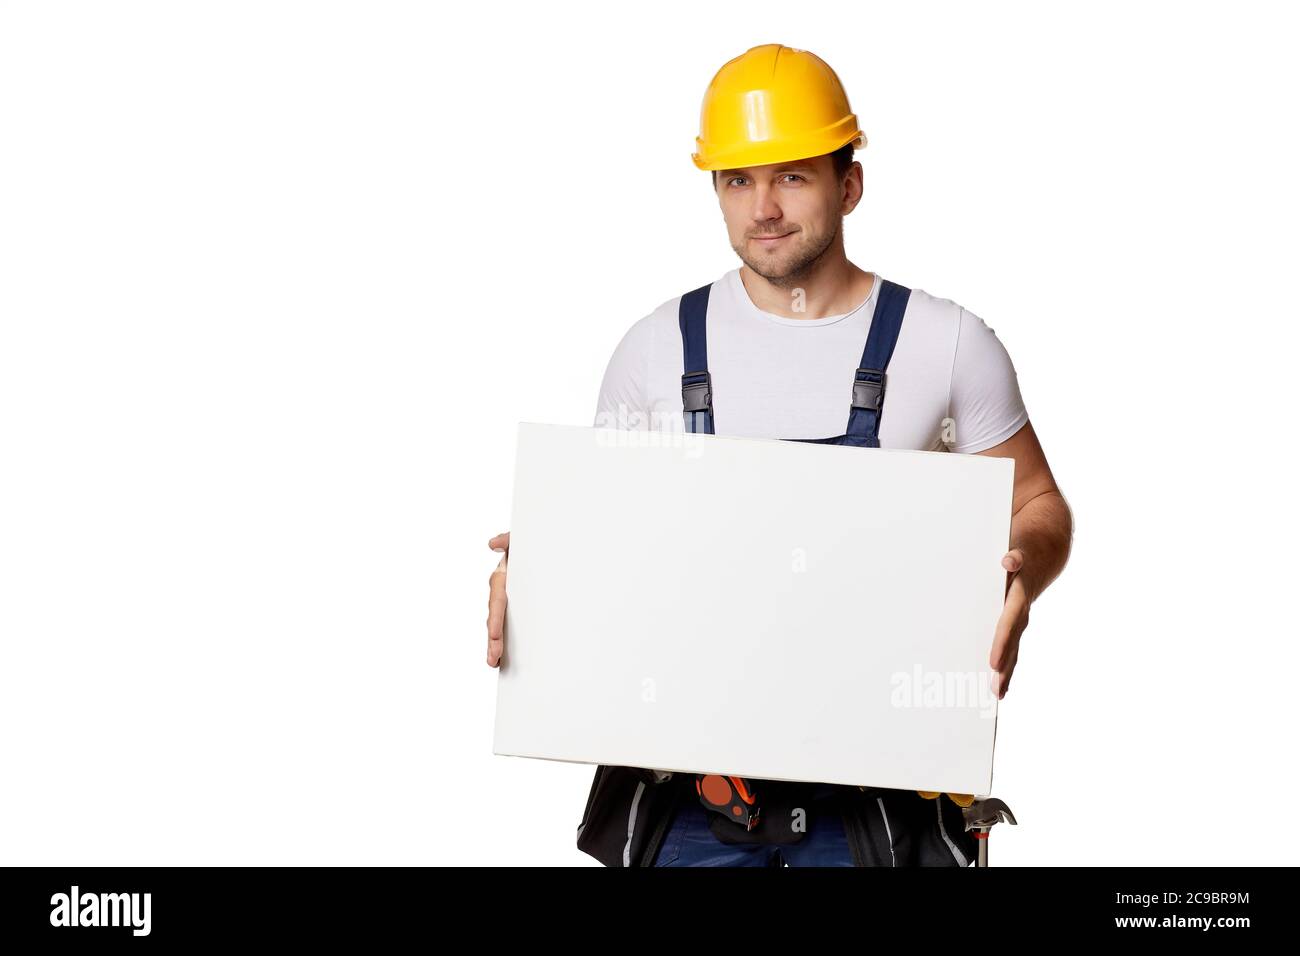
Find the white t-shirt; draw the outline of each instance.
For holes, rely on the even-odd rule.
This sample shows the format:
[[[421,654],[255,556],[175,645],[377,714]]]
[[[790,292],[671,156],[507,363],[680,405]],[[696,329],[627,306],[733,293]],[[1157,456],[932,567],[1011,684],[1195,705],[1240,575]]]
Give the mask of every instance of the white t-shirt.
[[[715,434],[764,438],[830,438],[846,433],[854,374],[859,366],[882,280],[876,273],[868,299],[847,314],[816,319],[786,318],[756,308],[735,268],[712,285],[707,311],[707,356],[712,379]],[[987,449],[1013,436],[1028,420],[1012,361],[1000,341],[982,319],[953,302],[913,288],[886,376],[886,388],[878,433],[881,447],[971,453]],[[633,324],[617,345],[602,379],[594,425],[603,427],[682,431],[681,377],[684,371],[678,295]]]

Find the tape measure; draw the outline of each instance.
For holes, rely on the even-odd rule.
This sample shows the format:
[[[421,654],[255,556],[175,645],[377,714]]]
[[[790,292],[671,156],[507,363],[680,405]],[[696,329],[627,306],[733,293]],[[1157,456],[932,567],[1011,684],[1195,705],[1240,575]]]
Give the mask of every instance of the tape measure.
[[[719,814],[751,831],[758,825],[760,812],[757,795],[747,779],[742,777],[714,774],[696,774],[695,786],[701,802],[706,808]]]

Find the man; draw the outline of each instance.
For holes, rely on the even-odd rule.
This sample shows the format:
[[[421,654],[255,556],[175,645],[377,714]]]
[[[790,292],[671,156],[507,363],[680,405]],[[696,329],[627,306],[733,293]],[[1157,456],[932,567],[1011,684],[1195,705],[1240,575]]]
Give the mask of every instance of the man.
[[[835,72],[812,53],[769,43],[752,49],[721,67],[705,95],[694,162],[710,174],[732,247],[744,264],[707,286],[665,302],[626,331],[607,366],[598,399],[596,426],[667,430],[678,427],[730,435],[988,455],[1015,458],[1011,548],[1001,561],[1008,575],[1004,610],[995,630],[989,658],[999,699],[1009,687],[1030,605],[1062,570],[1068,556],[1073,523],[1027,415],[1009,355],[985,322],[952,301],[900,286],[853,265],[845,255],[842,225],[863,196],[862,168],[852,153],[866,142]],[[962,826],[959,795],[675,774],[649,768],[599,766],[578,831],[578,846],[608,865],[969,865],[976,843]],[[490,583],[487,663],[497,667],[502,655],[508,533],[492,537],[489,546],[504,553]],[[752,822],[737,827],[726,810]]]

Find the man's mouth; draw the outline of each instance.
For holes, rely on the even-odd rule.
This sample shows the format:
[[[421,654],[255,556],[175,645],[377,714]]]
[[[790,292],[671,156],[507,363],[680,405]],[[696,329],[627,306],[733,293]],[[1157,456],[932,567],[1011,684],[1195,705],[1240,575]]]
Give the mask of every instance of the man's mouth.
[[[783,239],[794,233],[792,232],[774,236],[759,236],[753,237],[753,240],[765,246],[773,245]]]

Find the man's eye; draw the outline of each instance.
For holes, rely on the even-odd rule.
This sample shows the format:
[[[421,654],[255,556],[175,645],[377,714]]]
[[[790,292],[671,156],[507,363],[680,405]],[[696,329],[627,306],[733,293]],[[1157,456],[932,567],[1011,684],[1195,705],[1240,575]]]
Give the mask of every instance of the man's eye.
[[[734,177],[728,181],[728,185],[732,185],[738,182],[744,182],[743,177]]]
[[[798,174],[785,174],[787,177],[795,179],[795,180],[804,181],[804,177]]]

